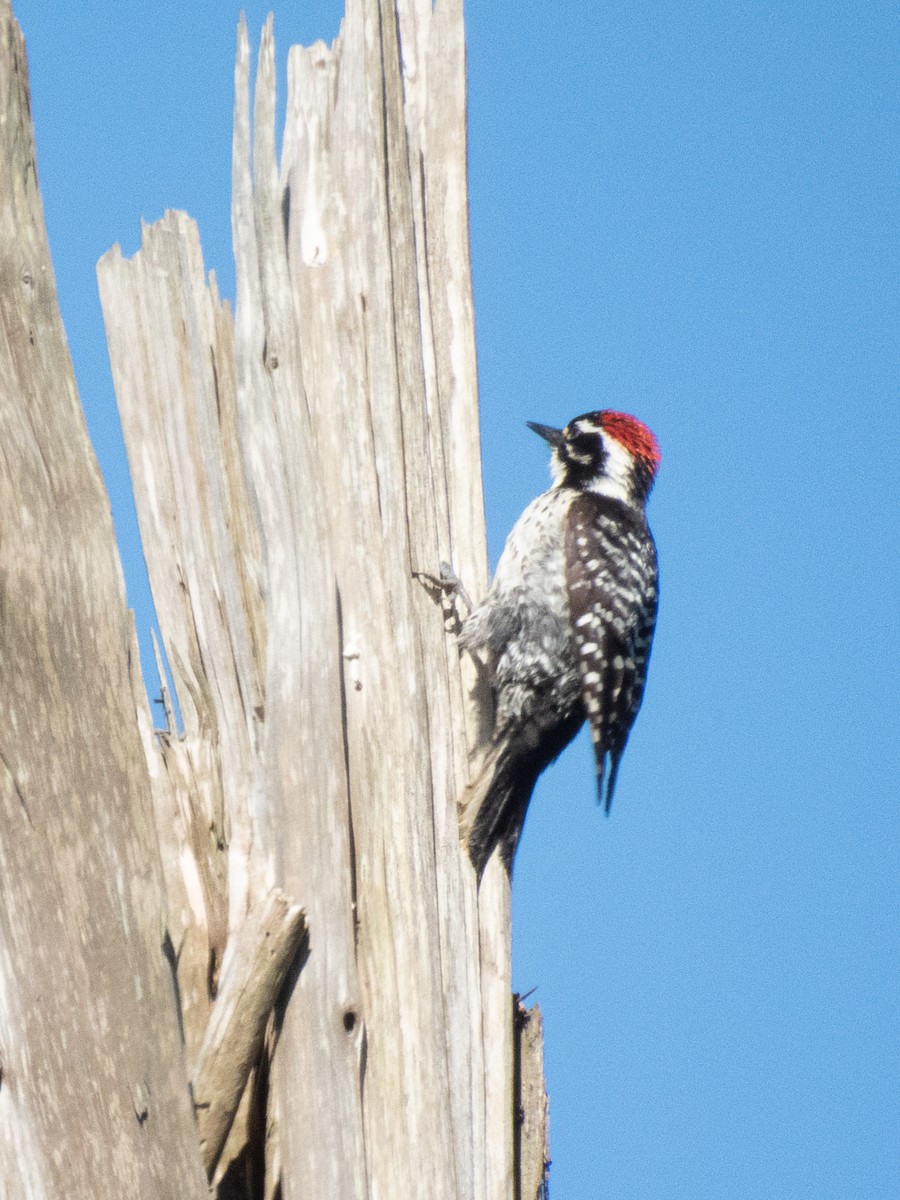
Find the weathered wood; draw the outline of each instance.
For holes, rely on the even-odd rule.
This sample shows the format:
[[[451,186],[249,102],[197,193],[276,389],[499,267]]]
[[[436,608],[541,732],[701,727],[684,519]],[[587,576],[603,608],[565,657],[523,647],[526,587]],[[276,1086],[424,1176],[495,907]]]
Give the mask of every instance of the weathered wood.
[[[356,864],[359,953],[367,1030],[366,1141],[369,1176],[383,1194],[417,1194],[423,1187],[421,1165],[409,1147],[429,1145],[428,1195],[510,1195],[511,1167],[508,945],[504,925],[500,953],[481,956],[473,875],[460,853],[455,804],[468,774],[467,682],[433,596],[410,577],[449,558],[476,593],[485,583],[465,201],[464,57],[460,6],[354,3],[333,48],[292,49],[281,173],[294,310],[300,315],[301,357],[317,462],[333,465],[319,476],[327,501],[345,647],[346,736]],[[502,1006],[481,1011],[498,974],[504,981]],[[486,1069],[498,1041],[507,1052],[494,1077]]]
[[[241,24],[236,69],[233,223],[238,290],[235,320],[204,273],[196,227],[179,213],[145,229],[141,251],[128,263],[115,248],[97,267],[110,350],[150,575],[181,716],[180,729],[158,660],[167,728],[153,729],[104,493],[87,440],[58,314],[36,183],[23,46],[7,0],[2,0],[0,176],[0,512],[0,666],[9,716],[0,733],[0,1195],[205,1195],[201,1158],[212,1170],[239,1102],[265,1174],[250,1190],[265,1197],[402,1195],[507,1200],[526,1185],[523,1147],[515,1176],[508,877],[497,860],[488,864],[480,888],[460,842],[456,806],[490,717],[477,677],[444,628],[447,605],[420,580],[448,558],[477,595],[486,584],[466,196],[464,40],[460,0],[353,0],[335,45],[292,50],[283,156],[276,164],[274,50],[270,22],[262,36],[251,134],[248,41]],[[254,1093],[241,1097],[303,924],[279,887],[300,898],[311,919],[308,959],[283,995]],[[192,1070],[200,1131],[193,1128],[185,1082]],[[219,1194],[245,1195],[236,1173]]]
[[[296,963],[298,952],[307,933],[303,909],[275,888],[237,930],[229,945],[218,992],[193,1073],[193,1096],[197,1115],[201,1152],[208,1175],[213,1176],[251,1072],[260,1060],[266,1026],[291,967]]]
[[[547,1200],[550,1159],[549,1148],[549,1103],[544,1080],[543,1057],[543,1020],[539,1004],[527,1010],[517,996],[515,1000],[515,1116],[516,1200]]]
[[[366,1071],[366,1036],[356,954],[352,835],[348,806],[339,601],[319,468],[308,429],[307,388],[291,295],[275,155],[274,58],[270,19],[263,36],[258,63],[252,141],[245,98],[249,53],[242,23],[236,79],[233,228],[238,276],[236,331],[238,399],[250,475],[266,552],[267,635],[265,787],[280,828],[291,833],[278,848],[277,877],[306,907],[312,933],[309,959],[286,1010],[271,1072],[276,1108],[283,1116],[268,1144],[272,1178],[280,1175],[284,1200],[309,1192],[352,1198],[366,1194],[366,1171],[361,1080]],[[308,1086],[311,1071],[317,1072],[317,1087]]]
[[[57,302],[37,183],[24,45],[7,0],[0,0],[0,666],[3,700],[0,751],[0,1195],[25,1200],[64,1197],[203,1197],[207,1192],[187,1089],[172,980],[164,954],[165,904],[149,782],[134,714],[132,632],[107,499],[82,417]]]
[[[474,673],[445,629],[445,604],[418,578],[449,559],[477,596],[486,585],[465,175],[465,89],[462,11],[459,0],[352,1],[336,43],[291,50],[283,150],[276,163],[274,49],[270,22],[261,42],[251,128],[249,40],[241,24],[236,67],[233,203],[237,298],[234,320],[204,275],[196,228],[180,213],[144,230],[142,250],[128,263],[115,248],[98,267],[115,380],[154,595],[185,728],[145,737],[171,904],[169,920],[182,987],[192,989],[184,1026],[193,1061],[215,991],[217,968],[254,906],[276,884],[304,905],[311,929],[308,958],[280,1018],[280,1036],[266,1074],[265,1196],[422,1195],[440,1200],[511,1200],[514,1187],[509,882],[500,862],[489,863],[480,888],[460,842],[456,807],[489,716]],[[206,993],[196,984],[206,964]]]
[[[254,900],[266,894],[275,880],[265,847],[273,840],[258,824],[269,816],[259,799],[258,738],[263,709],[262,658],[265,618],[261,596],[258,535],[250,510],[237,429],[232,321],[228,306],[219,300],[212,276],[207,287],[196,228],[183,214],[170,213],[145,232],[143,252],[126,262],[115,247],[97,266],[112,366],[154,598],[183,721],[183,734],[172,728],[145,743],[157,809],[170,909],[170,933],[178,955],[179,982],[185,1003],[184,1024],[191,1061],[203,1036],[228,931],[237,928]]]

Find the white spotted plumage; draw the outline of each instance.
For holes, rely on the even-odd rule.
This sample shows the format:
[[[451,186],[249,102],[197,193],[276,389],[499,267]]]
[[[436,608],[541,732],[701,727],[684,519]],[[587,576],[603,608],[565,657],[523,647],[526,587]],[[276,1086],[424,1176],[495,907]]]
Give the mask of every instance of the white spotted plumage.
[[[597,760],[598,788],[602,797],[607,760],[611,766],[605,795],[606,809],[610,807],[620,760],[642,698],[657,605],[657,569],[655,548],[641,510],[590,490],[574,500],[569,513],[566,561],[570,606],[585,703]]]
[[[532,425],[552,446],[551,470],[554,484],[527,507],[509,536],[486,598],[463,622],[460,645],[485,659],[495,703],[493,736],[464,802],[463,830],[472,860],[480,874],[497,845],[509,869],[537,776],[559,754],[587,718],[591,729],[601,796],[608,761],[605,802],[608,812],[621,757],[642,698],[656,615],[658,585],[655,547],[643,513],[660,458],[652,433],[635,418],[604,409],[575,419],[563,431]]]

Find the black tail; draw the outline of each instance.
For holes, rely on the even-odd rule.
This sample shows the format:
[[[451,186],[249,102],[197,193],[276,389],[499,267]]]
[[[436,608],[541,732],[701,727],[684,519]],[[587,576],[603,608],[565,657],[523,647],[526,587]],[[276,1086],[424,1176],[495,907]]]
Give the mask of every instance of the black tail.
[[[499,847],[501,858],[508,872],[512,874],[512,864],[530,800],[537,778],[537,771],[526,777],[508,759],[500,761],[484,782],[487,786],[479,789],[477,782],[468,799],[473,808],[471,824],[465,838],[468,852],[479,881],[494,850]]]
[[[610,768],[606,784],[604,801],[604,776],[607,752],[597,753],[598,769],[598,803],[603,803],[605,815],[609,816],[620,764],[627,740],[627,736],[618,746],[608,751],[610,764]]]
[[[502,738],[494,741],[486,752],[477,777],[465,793],[461,823],[461,833],[479,880],[492,854],[498,848],[507,871],[511,874],[513,861],[531,797],[539,775],[559,754],[577,733],[584,718],[577,716],[561,723],[539,740],[539,748],[523,747],[517,739]]]

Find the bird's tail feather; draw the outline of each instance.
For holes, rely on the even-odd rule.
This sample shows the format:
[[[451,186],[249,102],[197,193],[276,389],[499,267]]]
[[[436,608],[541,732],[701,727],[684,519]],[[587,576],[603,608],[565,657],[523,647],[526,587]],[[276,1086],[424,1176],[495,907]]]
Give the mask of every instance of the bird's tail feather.
[[[621,754],[611,753],[610,758],[610,769],[606,789],[604,808],[605,815],[609,816],[618,773]]]
[[[499,846],[502,859],[509,873],[524,820],[526,811],[537,777],[537,772],[523,772],[519,763],[512,760],[507,747],[494,743],[487,748],[474,781],[467,788],[463,797],[460,824],[461,835],[479,879],[495,849]]]
[[[574,737],[583,721],[581,711],[576,712],[541,732],[541,736],[528,739],[497,736],[484,753],[474,778],[464,794],[461,807],[460,832],[479,879],[495,849],[499,847],[503,862],[510,873],[530,800],[539,775]]]

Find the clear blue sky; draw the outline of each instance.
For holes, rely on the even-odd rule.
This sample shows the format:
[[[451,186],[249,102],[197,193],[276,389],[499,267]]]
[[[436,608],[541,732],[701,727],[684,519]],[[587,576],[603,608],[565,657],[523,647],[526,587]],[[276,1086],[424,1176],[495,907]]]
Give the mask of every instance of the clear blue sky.
[[[470,192],[487,512],[492,560],[521,508],[547,483],[545,446],[524,427],[527,418],[555,425],[594,407],[621,407],[644,418],[659,434],[664,462],[649,512],[662,559],[662,606],[646,701],[626,755],[610,820],[596,807],[589,744],[580,739],[541,783],[529,816],[515,874],[515,984],[536,991],[545,1013],[555,1200],[891,1199],[900,1195],[900,891],[898,887],[900,760],[900,404],[897,213],[900,22],[894,2],[767,3],[497,0],[469,5]],[[236,4],[16,1],[29,46],[41,181],[62,306],[86,413],[113,501],[131,599],[145,637],[151,616],[108,367],[93,265],[112,243],[136,250],[140,220],[182,207],[198,220],[207,263],[233,295],[229,216],[232,71]],[[305,0],[275,11],[281,62],[289,42],[335,35],[340,4]],[[255,41],[267,6],[246,4]]]

